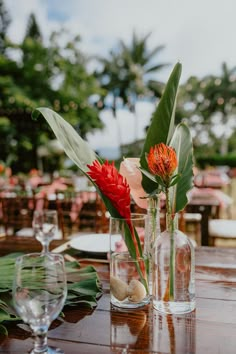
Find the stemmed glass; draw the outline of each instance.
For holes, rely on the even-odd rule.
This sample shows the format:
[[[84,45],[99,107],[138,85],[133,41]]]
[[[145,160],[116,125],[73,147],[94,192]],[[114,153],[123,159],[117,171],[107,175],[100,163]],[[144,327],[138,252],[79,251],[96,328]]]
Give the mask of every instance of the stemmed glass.
[[[36,239],[42,244],[42,253],[46,253],[49,252],[49,245],[53,238],[54,238],[58,231],[58,218],[57,211],[55,210],[48,210],[44,209],[46,210],[35,210],[34,212],[32,225],[33,227]]]
[[[13,301],[15,309],[24,322],[29,324],[33,332],[35,338],[34,347],[30,354],[49,353],[64,353],[61,349],[47,346],[47,335],[48,329],[52,321],[57,318],[63,308],[67,294],[67,283],[63,256],[58,254],[48,253],[32,253],[21,256],[16,259],[15,271],[13,285]]]

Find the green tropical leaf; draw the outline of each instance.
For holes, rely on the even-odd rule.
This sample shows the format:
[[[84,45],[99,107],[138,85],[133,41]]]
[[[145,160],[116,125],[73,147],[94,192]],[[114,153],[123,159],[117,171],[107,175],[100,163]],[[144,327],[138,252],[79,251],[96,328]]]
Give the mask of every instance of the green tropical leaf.
[[[78,297],[77,294],[75,297],[71,296],[69,297],[71,298],[67,298],[67,302],[66,305],[71,306],[76,306],[81,305],[79,306],[87,307],[91,309],[96,306],[97,302],[95,297],[91,296],[87,296],[83,298],[82,296]]]
[[[6,311],[0,308],[0,322],[7,321],[19,320],[19,317],[11,315],[6,309]]]
[[[148,130],[146,137],[141,155],[140,162],[142,168],[148,171],[148,167],[146,159],[146,155],[149,151],[151,147],[162,142],[162,143],[169,144],[170,141],[173,134],[174,128],[175,113],[176,101],[178,91],[178,87],[181,74],[182,66],[180,63],[177,63],[174,68],[165,87],[165,89],[158,105],[152,117],[151,123]],[[156,183],[153,183],[147,176],[143,175],[142,182],[143,188],[147,193],[151,193],[156,187]]]
[[[41,113],[46,120],[50,126],[59,142],[60,142],[65,152],[68,156],[79,168],[85,175],[88,170],[87,164],[91,164],[95,160],[100,160],[99,156],[92,150],[87,142],[83,140],[71,125],[58,114],[52,110],[48,108],[40,107],[33,112],[32,116],[35,120]]]
[[[176,175],[171,178],[170,187],[174,186],[177,182],[178,183],[179,180],[181,176],[178,174]]]
[[[80,269],[80,275],[85,274],[89,274],[93,273],[97,274],[95,267],[91,265],[90,265],[88,266],[87,266],[83,268]],[[70,266],[70,263],[77,263],[75,262],[70,262],[68,263]],[[77,265],[78,267],[78,262]]]
[[[136,250],[134,246],[133,240],[131,235],[131,231],[127,223],[125,221],[124,226],[125,233],[124,231],[124,237],[125,243],[129,252],[129,253],[133,259],[136,259],[137,257]],[[137,231],[134,227],[134,236],[136,240],[139,252],[139,254],[142,258],[142,249],[139,236],[138,235]]]
[[[97,286],[96,282],[90,279],[89,279],[82,281],[68,285],[68,289],[71,293],[76,294],[78,296],[82,294],[87,296],[87,295],[96,297],[97,293],[101,294],[101,290],[99,286]]]
[[[155,183],[157,183],[156,180],[155,176],[148,171],[142,168],[139,168],[139,169],[142,173],[144,175],[147,177],[148,177],[148,179]]]
[[[96,184],[93,183],[93,181],[87,173],[89,168],[86,166],[92,164],[94,160],[102,161],[98,155],[94,152],[86,141],[84,141],[71,125],[58,114],[52,110],[44,107],[40,107],[33,111],[32,115],[33,119],[37,119],[40,114],[44,117],[50,126],[59,142],[60,142],[65,152],[70,159],[77,165],[80,170],[94,185],[97,188]],[[98,192],[105,204],[112,217],[121,217],[117,211],[112,204],[108,198],[101,193],[99,189],[97,189]]]
[[[129,253],[133,259],[137,259],[136,250],[134,246],[132,238],[130,229],[126,223],[125,222],[124,228],[125,226],[124,239],[125,243],[127,247]]]
[[[8,336],[8,332],[6,327],[1,324],[0,325],[0,335],[3,336]]]
[[[177,155],[178,162],[178,166],[175,172],[179,175],[178,183],[170,189],[170,200],[172,211],[176,213],[180,211],[185,207],[188,202],[187,193],[193,186],[193,169],[192,171],[193,163],[193,152],[192,139],[190,131],[187,125],[181,122],[176,128],[170,144],[175,150]]]

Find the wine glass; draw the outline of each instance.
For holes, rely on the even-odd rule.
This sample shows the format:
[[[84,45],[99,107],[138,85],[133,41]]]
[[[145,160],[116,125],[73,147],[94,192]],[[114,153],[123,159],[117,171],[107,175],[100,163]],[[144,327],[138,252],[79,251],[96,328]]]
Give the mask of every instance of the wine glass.
[[[57,233],[58,231],[58,218],[57,211],[55,210],[48,210],[44,209],[46,210],[35,210],[34,213],[33,217],[33,221],[32,223],[36,239],[42,244],[42,253],[46,253],[49,252],[49,245],[51,241]]]
[[[35,338],[34,343],[34,347],[30,353],[32,354],[47,353],[64,353],[60,348],[48,347],[47,342],[47,335],[48,329],[52,321],[57,318],[63,308],[67,294],[67,283],[63,256],[58,254],[48,253],[32,253],[21,256],[16,259],[15,270],[13,285],[13,303],[17,312],[24,322],[29,324],[33,332]]]

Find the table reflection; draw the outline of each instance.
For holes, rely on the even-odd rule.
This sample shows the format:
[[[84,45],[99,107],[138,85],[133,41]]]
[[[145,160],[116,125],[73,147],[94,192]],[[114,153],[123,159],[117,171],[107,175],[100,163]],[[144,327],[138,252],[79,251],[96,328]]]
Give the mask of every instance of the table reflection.
[[[154,351],[162,353],[181,354],[196,354],[196,337],[195,316],[195,312],[188,314],[180,316],[166,315],[162,315],[155,311],[154,310],[153,317],[153,333],[152,337],[153,343],[152,343]]]
[[[134,312],[129,312],[126,310],[113,310],[110,312],[111,328],[111,337],[110,337],[112,352],[117,352],[117,350],[122,350],[122,354],[129,352],[129,349],[136,348],[143,349],[147,349],[149,344],[149,340],[145,341],[144,338],[146,339],[149,332],[149,324],[147,319],[148,317],[147,313],[143,310],[139,310]]]

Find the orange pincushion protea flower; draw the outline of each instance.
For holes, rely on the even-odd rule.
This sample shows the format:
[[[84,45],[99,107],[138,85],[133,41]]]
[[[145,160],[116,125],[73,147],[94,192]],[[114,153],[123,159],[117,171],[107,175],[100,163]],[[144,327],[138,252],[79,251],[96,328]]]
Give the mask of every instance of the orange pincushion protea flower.
[[[168,146],[163,143],[160,143],[151,148],[149,153],[147,157],[148,166],[150,171],[155,175],[157,175],[161,177],[163,181],[163,182],[168,183],[170,180],[170,178],[175,170],[178,164],[175,150],[173,148]]]
[[[104,195],[110,199],[114,207],[116,208],[120,215],[126,219],[129,219],[131,215],[130,206],[130,188],[125,178],[119,173],[115,167],[113,161],[110,165],[108,161],[103,164],[96,160],[95,160],[92,165],[88,165],[89,170],[88,175],[92,178],[99,188]]]

